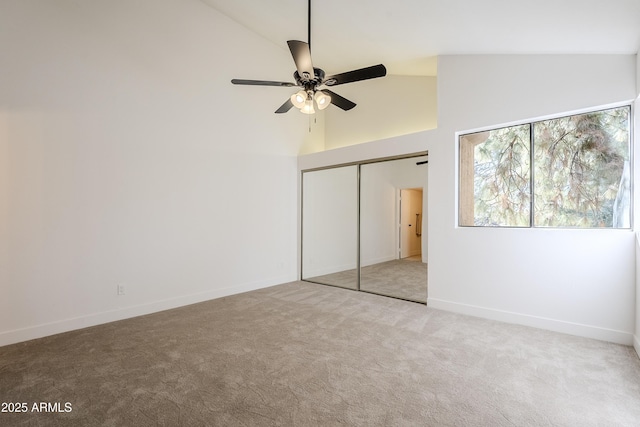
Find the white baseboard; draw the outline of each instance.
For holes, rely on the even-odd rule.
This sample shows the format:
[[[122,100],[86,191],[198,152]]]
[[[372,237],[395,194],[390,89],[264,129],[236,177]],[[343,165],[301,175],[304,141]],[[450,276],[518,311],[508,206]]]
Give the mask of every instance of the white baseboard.
[[[640,344],[636,339],[635,344],[633,333],[570,322],[553,319],[505,311],[454,302],[432,298],[428,298],[427,303],[428,307],[468,315],[515,324],[527,326],[563,333],[606,341],[626,345],[636,344],[636,350],[640,349]]]
[[[380,257],[374,259],[362,260],[361,263],[361,267],[364,267],[381,263],[395,260],[397,259],[395,255],[391,253],[391,255]]]
[[[640,358],[640,338],[636,335],[634,335],[633,340],[633,345],[636,352],[639,358]]]
[[[308,268],[304,270],[304,274],[306,278],[311,278],[325,275],[332,274],[345,271],[353,270],[357,269],[356,268],[355,260],[353,264],[348,263],[348,264],[329,266],[331,267],[315,268]]]
[[[162,311],[254,290],[289,282],[295,281],[296,277],[285,276],[265,281],[255,282],[219,289],[181,296],[168,299],[155,301],[139,305],[111,310],[80,317],[72,318],[0,333],[0,347],[3,346],[84,328]]]

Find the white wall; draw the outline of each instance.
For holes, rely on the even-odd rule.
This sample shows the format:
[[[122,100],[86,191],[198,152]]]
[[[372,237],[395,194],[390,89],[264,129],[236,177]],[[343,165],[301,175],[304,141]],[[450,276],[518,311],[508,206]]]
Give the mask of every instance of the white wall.
[[[633,345],[639,357],[640,357],[640,278],[638,274],[638,269],[640,265],[640,239],[638,234],[636,233],[635,257],[636,265],[635,290],[635,330],[633,340]],[[637,137],[636,140],[637,143]]]
[[[137,2],[36,0],[0,3],[0,233],[0,345],[270,285],[296,279],[297,197],[296,157],[310,122],[300,114],[276,115],[272,113],[291,94],[278,88],[232,86],[230,78],[286,79],[291,73],[290,55],[285,46],[273,46],[199,1],[141,0]],[[125,284],[126,296],[116,296],[117,284]]]
[[[582,110],[630,100],[635,97],[635,56],[534,56],[518,55],[514,56],[447,56],[439,58],[438,85],[438,129],[301,157],[299,167],[309,167],[423,150],[429,150],[428,225],[429,267],[429,306],[627,344],[631,344],[634,326],[634,233],[624,230],[481,229],[456,227],[456,132]]]
[[[444,242],[440,252],[431,245],[429,296],[432,306],[536,325],[629,344],[634,308],[629,302],[633,300],[633,233],[623,230],[499,230],[455,228],[455,194],[456,139],[452,132],[573,111],[629,100],[634,97],[635,63],[634,56],[498,56],[476,57],[456,56],[440,58],[439,90],[440,122],[446,142],[431,150],[431,171],[447,184],[432,192],[441,191],[440,203],[448,208],[435,211],[430,217],[432,224],[450,224],[441,228],[433,227],[431,237],[437,242]]]
[[[636,55],[636,96],[640,98],[640,50]]]
[[[8,241],[8,229],[9,225],[7,220],[8,210],[8,178],[9,180],[8,171],[9,164],[8,159],[8,143],[6,133],[6,119],[4,115],[0,113],[0,291],[4,292],[8,279],[8,256],[9,252]],[[0,311],[4,311],[8,309],[8,302],[4,298],[0,298]]]
[[[403,76],[389,75],[383,78],[337,86],[332,90],[356,103],[357,107],[346,112],[332,106],[325,110],[326,119],[325,128],[325,149],[331,149],[435,128],[437,124],[437,90],[435,77]]]
[[[640,109],[640,50],[636,56],[636,93],[637,97],[635,103],[636,120],[634,129],[635,141],[634,147],[636,152],[634,168],[635,182],[640,182],[640,164],[638,152],[640,149],[640,121],[638,120]],[[634,347],[640,357],[640,247],[640,243],[637,238],[636,243],[636,294],[635,317],[635,324]],[[634,228],[638,233],[638,224],[640,224],[640,186],[635,184],[634,199],[634,221],[635,223]]]
[[[303,230],[303,266],[302,277],[307,278],[354,269],[357,265],[357,166],[354,165],[323,170],[306,172],[303,176],[303,206],[302,210]]]

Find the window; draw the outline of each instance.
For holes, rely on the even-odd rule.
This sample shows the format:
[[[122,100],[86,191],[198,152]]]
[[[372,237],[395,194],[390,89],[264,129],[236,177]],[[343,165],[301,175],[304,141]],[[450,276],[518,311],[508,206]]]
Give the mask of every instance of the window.
[[[459,139],[460,178],[459,195],[459,225],[464,226],[622,228],[630,227],[630,107],[622,107],[463,135]]]

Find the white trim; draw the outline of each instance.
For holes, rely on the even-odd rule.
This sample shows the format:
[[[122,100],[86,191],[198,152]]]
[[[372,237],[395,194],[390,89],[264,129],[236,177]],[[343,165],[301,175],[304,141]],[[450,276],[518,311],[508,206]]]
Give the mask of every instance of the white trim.
[[[604,228],[596,227],[581,227],[577,228],[569,227],[548,227],[535,226],[534,222],[526,226],[461,226],[459,213],[460,197],[459,164],[460,166],[460,137],[466,135],[517,126],[530,125],[548,120],[552,120],[584,114],[595,113],[612,109],[625,107],[629,107],[630,111],[629,122],[629,158],[634,160],[634,130],[635,104],[634,100],[627,100],[618,102],[575,110],[558,114],[540,116],[536,118],[509,122],[460,131],[454,133],[455,160],[454,169],[455,176],[454,183],[456,193],[454,211],[455,225],[455,229],[528,229],[528,230],[541,228],[550,229],[570,230],[574,229],[579,230],[591,229],[618,230],[633,230],[633,221],[634,209],[631,207],[629,219],[631,226],[623,228],[616,228],[608,227]],[[630,199],[631,206],[633,206],[634,192],[634,165],[630,163],[631,182]],[[533,140],[530,139],[530,148],[533,148]],[[533,134],[529,136],[533,139]]]
[[[373,265],[390,261],[396,260],[398,259],[396,255],[394,254],[367,260],[362,260],[361,263],[361,267],[365,267]]]
[[[295,277],[288,276],[266,281],[261,281],[234,286],[151,302],[135,306],[101,312],[84,316],[47,323],[0,333],[0,347],[21,342],[84,328],[149,314],[193,304],[232,295],[260,289],[279,284],[295,281]]]
[[[427,307],[473,316],[515,324],[527,326],[568,334],[612,342],[624,345],[632,345],[634,341],[633,333],[582,324],[547,318],[488,308],[432,298],[428,298]],[[637,343],[636,350],[640,349],[640,343]]]
[[[456,141],[458,140],[459,136],[481,132],[534,123],[543,121],[563,118],[578,115],[591,113],[633,105],[634,100],[629,99],[627,100],[611,103],[572,110],[554,114],[545,115],[507,122],[464,130],[455,132]]]
[[[633,338],[633,346],[639,358],[640,358],[640,338],[636,335],[634,335]]]
[[[357,268],[356,260],[354,260],[353,263],[350,263],[321,268],[308,268],[303,271],[304,277],[302,280],[315,277],[331,274],[352,270],[356,270]]]

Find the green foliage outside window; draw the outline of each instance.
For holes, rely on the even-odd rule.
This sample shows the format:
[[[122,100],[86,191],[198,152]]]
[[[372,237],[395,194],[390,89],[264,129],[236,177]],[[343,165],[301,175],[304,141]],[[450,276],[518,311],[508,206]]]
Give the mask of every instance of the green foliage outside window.
[[[467,182],[461,176],[461,225],[528,227],[601,227],[628,228],[630,221],[630,175],[629,171],[630,131],[629,127],[630,107],[617,108],[498,129],[460,137],[462,171],[464,162],[473,162],[473,183]],[[472,197],[474,201],[462,202]]]
[[[475,225],[486,226],[529,226],[530,216],[530,125],[526,125],[510,127],[491,131],[487,141],[476,146],[474,155],[475,163],[474,190],[475,200]]]

